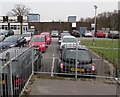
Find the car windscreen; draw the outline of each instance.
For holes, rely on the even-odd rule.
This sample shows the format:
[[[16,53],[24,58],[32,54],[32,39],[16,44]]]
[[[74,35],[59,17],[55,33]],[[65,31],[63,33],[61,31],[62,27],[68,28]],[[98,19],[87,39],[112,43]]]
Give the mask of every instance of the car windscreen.
[[[114,34],[119,34],[118,31],[112,31],[109,33]]]
[[[45,42],[45,38],[43,37],[34,37],[30,40],[33,42]]]
[[[52,31],[51,34],[58,34],[58,31]]]
[[[19,37],[17,36],[11,36],[7,37],[5,40],[4,38],[4,42],[16,42],[17,41]]]
[[[68,33],[61,33],[61,37],[66,36],[70,36],[70,34]]]
[[[65,51],[67,52],[63,53],[63,57],[65,60],[78,59],[79,62],[84,63],[85,63],[89,62],[87,63],[91,62],[91,57],[88,51],[86,50],[67,50]],[[77,57],[77,58],[76,59],[76,57]]]
[[[78,41],[74,38],[63,38],[63,42],[73,42],[71,43],[76,42]]]

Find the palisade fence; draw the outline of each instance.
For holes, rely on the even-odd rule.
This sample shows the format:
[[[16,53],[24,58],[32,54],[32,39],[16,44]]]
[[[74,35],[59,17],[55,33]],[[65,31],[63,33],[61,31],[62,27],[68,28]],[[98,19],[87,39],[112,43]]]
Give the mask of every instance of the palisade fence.
[[[37,63],[40,63],[41,57],[40,58],[40,53],[36,51],[38,50],[33,48],[34,47],[30,47],[28,48],[24,47],[22,48],[12,48],[7,50],[0,54],[0,96],[2,97],[6,97],[10,96],[17,97],[24,91],[24,89],[32,75],[33,75],[33,72],[35,68],[34,69],[33,65],[37,65],[38,67]]]

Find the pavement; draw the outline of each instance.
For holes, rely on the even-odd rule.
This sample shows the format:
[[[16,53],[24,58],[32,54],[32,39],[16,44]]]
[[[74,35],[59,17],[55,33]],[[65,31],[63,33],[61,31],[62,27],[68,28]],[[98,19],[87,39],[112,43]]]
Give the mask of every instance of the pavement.
[[[36,79],[31,87],[31,90],[30,95],[116,95],[116,89],[117,85],[115,84],[109,84],[98,82],[84,81],[76,80],[78,81],[68,80],[61,80],[45,79],[38,79],[40,78]]]

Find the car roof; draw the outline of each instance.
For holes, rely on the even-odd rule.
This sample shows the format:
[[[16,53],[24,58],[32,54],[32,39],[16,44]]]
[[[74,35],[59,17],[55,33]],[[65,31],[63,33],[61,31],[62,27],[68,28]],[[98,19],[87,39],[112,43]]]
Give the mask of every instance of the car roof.
[[[51,32],[43,32],[40,34],[46,34]]]
[[[84,45],[78,45],[78,47],[74,44],[64,44],[63,48],[66,49],[74,49],[74,51],[77,47],[78,49],[79,50],[88,50],[88,48]]]
[[[76,37],[74,36],[63,36],[63,38],[75,38],[76,40]]]

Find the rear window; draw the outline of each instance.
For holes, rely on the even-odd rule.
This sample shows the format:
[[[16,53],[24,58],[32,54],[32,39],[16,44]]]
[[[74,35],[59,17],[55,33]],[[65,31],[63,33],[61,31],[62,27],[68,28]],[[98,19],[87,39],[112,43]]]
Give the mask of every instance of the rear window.
[[[34,42],[44,42],[45,40],[45,38],[43,37],[32,37],[31,41]]]
[[[62,57],[66,60],[67,59],[68,60],[73,59],[78,59],[79,62],[83,63],[87,63],[91,62],[92,57],[91,56],[87,50],[77,50],[79,51],[73,50],[66,50],[65,54],[64,52],[63,55],[65,57]],[[76,54],[77,54],[77,55],[76,56]],[[77,57],[78,58],[76,58],[76,57]]]
[[[41,33],[41,35],[50,36],[49,33]]]
[[[76,42],[78,41],[74,38],[63,38],[63,42]]]

